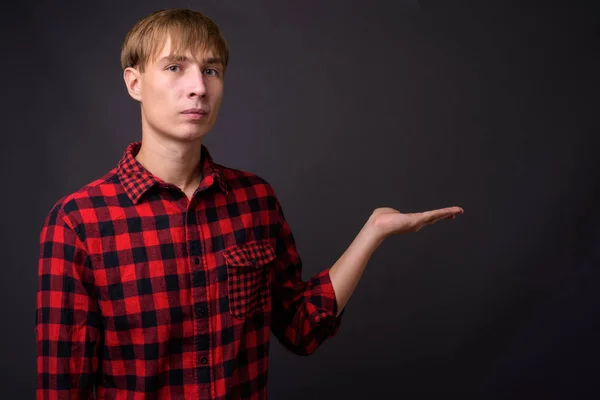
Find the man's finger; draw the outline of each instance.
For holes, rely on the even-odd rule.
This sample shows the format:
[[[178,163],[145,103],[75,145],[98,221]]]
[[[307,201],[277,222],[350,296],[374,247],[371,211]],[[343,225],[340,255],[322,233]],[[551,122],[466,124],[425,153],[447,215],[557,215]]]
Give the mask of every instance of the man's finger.
[[[454,219],[457,213],[448,209],[444,209],[446,210],[441,210],[433,218],[429,220],[429,223],[432,224],[444,219]]]
[[[429,224],[432,224],[436,223],[441,220],[444,219],[448,218],[448,216],[446,215],[441,215],[443,216],[439,216],[429,222]]]
[[[426,211],[421,213],[420,215],[422,223],[427,224],[433,224],[437,222],[442,219],[454,219],[457,214],[462,214],[463,210],[458,207],[449,207],[445,208]]]
[[[440,209],[438,210],[434,210],[429,212],[429,216],[426,220],[430,223],[436,222],[440,219],[445,218],[452,214],[448,209]]]

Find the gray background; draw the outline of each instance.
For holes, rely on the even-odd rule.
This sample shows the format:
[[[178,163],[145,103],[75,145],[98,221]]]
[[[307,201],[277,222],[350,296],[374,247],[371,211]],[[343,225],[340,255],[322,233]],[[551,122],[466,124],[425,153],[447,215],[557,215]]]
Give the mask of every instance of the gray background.
[[[333,264],[354,238],[374,208],[387,205],[409,213],[459,204],[466,210],[464,216],[429,227],[418,233],[390,238],[378,248],[346,310],[345,322],[337,336],[308,358],[296,357],[272,341],[269,390],[272,399],[391,398],[437,398],[458,393],[464,398],[598,398],[600,244],[598,136],[599,6],[593,1],[520,2],[481,1],[186,1],[19,2],[2,6],[3,137],[1,150],[3,276],[0,282],[2,317],[1,398],[34,398],[36,365],[34,328],[38,238],[43,218],[57,199],[105,173],[115,165],[128,143],[140,139],[140,108],[126,93],[119,61],[120,46],[128,29],[141,17],[159,8],[188,6],[208,14],[223,30],[232,50],[219,122],[205,140],[217,162],[259,174],[274,186],[296,238],[307,277]]]

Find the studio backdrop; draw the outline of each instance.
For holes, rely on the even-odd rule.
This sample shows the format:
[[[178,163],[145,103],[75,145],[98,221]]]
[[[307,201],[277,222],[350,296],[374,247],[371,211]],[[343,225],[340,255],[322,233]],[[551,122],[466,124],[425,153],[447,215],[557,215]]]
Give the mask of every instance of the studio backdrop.
[[[464,215],[409,234],[389,238],[376,250],[350,302],[338,335],[309,357],[294,356],[273,339],[270,352],[269,393],[272,399],[438,399],[449,395],[485,399],[588,399],[600,396],[598,373],[600,314],[600,175],[598,125],[600,60],[598,6],[590,1],[531,2],[414,0],[396,1],[175,1],[25,2],[8,6],[3,13],[3,48],[2,245],[2,316],[1,399],[27,399],[35,397],[36,372],[35,311],[40,228],[54,202],[114,168],[128,143],[141,139],[140,106],[127,95],[120,66],[120,47],[127,32],[138,19],[160,8],[189,7],[207,14],[221,27],[230,46],[230,62],[225,79],[225,94],[218,121],[204,141],[217,163],[258,174],[273,186],[283,206],[303,261],[304,279],[332,265],[345,250],[376,207],[392,207],[407,213],[457,205],[465,209]]]

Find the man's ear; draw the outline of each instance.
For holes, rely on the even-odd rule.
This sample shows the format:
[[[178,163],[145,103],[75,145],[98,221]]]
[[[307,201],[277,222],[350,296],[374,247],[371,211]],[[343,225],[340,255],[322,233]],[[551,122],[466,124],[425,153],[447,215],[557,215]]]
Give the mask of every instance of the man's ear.
[[[140,72],[136,68],[128,67],[124,71],[123,76],[127,89],[131,97],[136,100],[141,102],[142,98],[141,91],[141,85]]]

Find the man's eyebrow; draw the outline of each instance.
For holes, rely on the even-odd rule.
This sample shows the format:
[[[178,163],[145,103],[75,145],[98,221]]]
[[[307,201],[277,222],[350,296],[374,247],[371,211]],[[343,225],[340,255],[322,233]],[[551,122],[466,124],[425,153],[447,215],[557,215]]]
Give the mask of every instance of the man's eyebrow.
[[[185,56],[180,56],[168,55],[163,57],[159,60],[159,64],[165,61],[172,62],[184,62],[191,61],[191,59]],[[209,57],[211,58],[206,58],[203,60],[204,64],[209,64],[213,65],[215,64],[219,64],[223,65],[223,63],[222,59],[214,57]]]
[[[222,59],[213,57],[209,58],[205,58],[204,61],[205,64],[219,64],[223,65],[224,64]]]
[[[180,56],[169,55],[162,57],[159,61],[159,63],[161,63],[165,61],[173,62],[178,61],[189,61],[189,58],[185,56]]]

